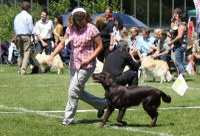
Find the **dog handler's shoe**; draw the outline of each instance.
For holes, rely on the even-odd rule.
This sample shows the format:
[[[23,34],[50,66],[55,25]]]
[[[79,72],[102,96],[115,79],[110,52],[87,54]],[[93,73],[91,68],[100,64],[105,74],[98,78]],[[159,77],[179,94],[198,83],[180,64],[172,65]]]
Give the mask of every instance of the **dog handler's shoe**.
[[[75,123],[73,122],[69,124],[62,123],[58,125],[66,127],[73,125]]]
[[[62,123],[58,125],[66,127],[68,126],[68,124],[64,124]]]
[[[58,125],[63,126],[65,126],[66,127],[74,124],[74,121],[72,121],[69,123],[70,122],[66,123],[64,120],[61,124]]]

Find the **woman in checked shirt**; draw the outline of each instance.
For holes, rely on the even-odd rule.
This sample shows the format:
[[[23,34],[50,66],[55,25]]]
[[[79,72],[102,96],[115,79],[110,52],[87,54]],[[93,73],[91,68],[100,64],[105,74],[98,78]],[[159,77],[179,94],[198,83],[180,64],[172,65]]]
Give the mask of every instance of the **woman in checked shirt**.
[[[49,60],[49,64],[51,63],[55,55],[59,53],[64,47],[65,42],[66,40],[70,40],[71,51],[70,62],[70,84],[68,94],[68,101],[66,106],[64,119],[61,125],[62,125],[66,126],[71,124],[74,123],[74,118],[77,108],[79,99],[89,104],[99,111],[98,112],[97,117],[100,117],[99,118],[103,116],[104,110],[106,107],[107,100],[102,98],[95,97],[95,96],[89,93],[84,90],[85,84],[94,72],[96,63],[96,58],[103,48],[103,47],[99,33],[98,29],[92,24],[89,22],[91,22],[91,18],[89,14],[87,13],[85,9],[81,8],[77,8],[72,11],[71,15],[68,19],[68,27],[64,36],[64,37],[61,42],[55,50],[51,56]]]

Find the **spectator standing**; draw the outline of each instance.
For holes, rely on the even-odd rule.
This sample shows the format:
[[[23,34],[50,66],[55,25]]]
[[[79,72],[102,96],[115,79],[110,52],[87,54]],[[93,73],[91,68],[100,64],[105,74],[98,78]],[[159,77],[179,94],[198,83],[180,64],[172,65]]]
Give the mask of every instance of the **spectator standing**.
[[[178,13],[183,11],[181,10],[183,9],[181,9],[178,7],[173,10],[173,14],[172,17],[169,31],[168,35],[171,39],[172,37],[173,32],[174,34],[174,30],[177,30],[178,28],[178,22],[179,24],[178,17]]]
[[[66,106],[64,119],[62,125],[66,126],[72,124],[74,121],[74,117],[76,113],[79,99],[80,99],[87,103],[91,105],[96,109],[98,110],[98,114],[96,115],[100,118],[102,115],[103,117],[104,110],[106,106],[107,100],[103,98],[100,98],[96,97],[84,90],[85,84],[94,72],[96,63],[96,58],[103,48],[99,31],[98,30],[95,26],[91,24],[91,19],[89,15],[84,8],[77,8],[72,11],[72,13],[68,19],[68,26],[66,30],[66,32],[61,42],[54,51],[50,58],[49,59],[48,63],[50,64],[52,61],[55,55],[59,53],[64,47],[65,41],[66,39],[70,40],[71,51],[70,62],[70,84],[68,94],[68,101]]]
[[[54,32],[54,46],[52,46],[53,51],[61,41],[63,37],[63,23],[62,25],[63,20],[62,16],[58,15],[54,17],[54,23],[55,27]],[[70,50],[70,46],[66,45],[65,46],[65,47],[59,54],[62,60],[67,66],[68,68],[69,62]]]
[[[111,37],[113,30],[112,26],[111,26],[107,23],[106,22],[106,18],[102,17],[97,17],[96,21],[96,25],[99,31],[100,31],[100,35],[102,40],[103,47],[103,51],[99,54],[97,58],[98,58],[99,61],[104,62],[104,61],[107,56],[111,51],[110,52],[109,47],[111,43]]]
[[[187,40],[188,45],[187,48],[190,49],[192,48],[194,39],[195,32],[195,28],[194,21],[195,21],[194,17],[191,17],[191,19],[188,25],[188,29]]]
[[[173,43],[174,46],[173,49],[175,52],[175,64],[178,69],[178,74],[182,74],[183,75],[185,74],[184,63],[184,53],[187,47],[187,17],[188,17],[186,12],[178,12],[177,17],[178,15],[178,30],[174,30],[172,34],[172,39],[168,44],[170,47]]]
[[[178,28],[178,12],[181,12],[183,10],[178,7],[174,9],[172,15],[173,13],[170,26],[169,31],[167,34],[168,34],[168,38],[169,36],[172,40],[172,34],[174,34],[174,30],[175,32]],[[175,65],[175,54],[174,50],[171,50],[171,58]],[[170,47],[173,48],[173,45]]]
[[[115,22],[114,24],[114,18],[112,14],[112,10],[109,6],[105,11],[106,21],[107,19],[107,24],[108,24],[112,27],[114,27]]]
[[[54,40],[55,42],[54,43],[55,47],[53,48],[57,48],[56,47],[61,40],[61,39],[63,36],[63,28],[62,21],[63,23],[62,16],[58,15],[54,17],[54,22],[55,26],[54,33]]]
[[[30,3],[26,2],[23,2],[22,5],[22,12],[17,15],[14,20],[14,29],[16,36],[16,44],[18,48],[19,52],[18,61],[18,66],[19,68],[18,73],[22,75],[26,74],[26,70],[29,62],[30,53],[31,49],[31,37],[33,32],[33,28],[34,28],[32,16],[27,12],[29,12],[31,7]]]
[[[184,54],[186,55],[184,55],[185,57],[185,63],[188,63],[188,58],[189,58],[188,56],[194,53],[192,52],[195,52],[195,48],[198,46],[196,46],[197,44],[195,42],[196,38],[195,40],[195,24],[194,26],[195,18],[193,17],[192,16],[188,24],[188,28],[187,31],[188,29],[187,34],[187,48]]]
[[[128,86],[134,85],[138,85],[138,70],[140,66],[141,63],[137,63],[134,61],[133,60],[132,56],[129,54],[128,49],[128,42],[123,39],[119,40],[121,41],[118,41],[117,49],[115,51],[108,55],[104,63],[103,70],[104,71],[110,73],[112,77],[118,84],[123,85],[130,85]],[[124,72],[123,72],[126,65],[128,65],[130,69]]]
[[[52,46],[51,42],[51,38],[53,33],[54,28],[53,23],[52,21],[48,19],[48,12],[45,10],[43,10],[41,14],[41,19],[37,22],[36,23],[35,28],[36,34],[38,38],[38,42],[36,46],[36,52],[38,53],[42,53],[44,49],[45,50],[45,54],[50,55],[51,53]]]

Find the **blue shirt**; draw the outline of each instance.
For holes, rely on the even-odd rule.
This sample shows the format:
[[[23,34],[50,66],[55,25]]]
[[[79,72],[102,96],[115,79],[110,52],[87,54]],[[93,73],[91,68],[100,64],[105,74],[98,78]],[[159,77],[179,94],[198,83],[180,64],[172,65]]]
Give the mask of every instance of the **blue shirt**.
[[[14,30],[16,35],[24,34],[28,34],[32,35],[34,26],[33,24],[33,20],[32,16],[28,13],[26,13],[28,12],[24,10],[16,16],[14,20]]]
[[[147,39],[143,39],[145,38],[142,36],[138,38],[138,40],[137,47],[139,51],[140,49],[140,53],[141,52],[143,57],[146,56],[153,45],[155,40],[155,38],[149,36]]]

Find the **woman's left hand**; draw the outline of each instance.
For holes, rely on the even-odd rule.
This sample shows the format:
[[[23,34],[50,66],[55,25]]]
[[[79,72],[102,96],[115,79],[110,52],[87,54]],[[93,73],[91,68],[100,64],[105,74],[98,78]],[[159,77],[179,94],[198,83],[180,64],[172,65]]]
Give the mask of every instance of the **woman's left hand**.
[[[88,64],[91,60],[88,58],[84,60],[81,62],[81,67],[84,65]]]

